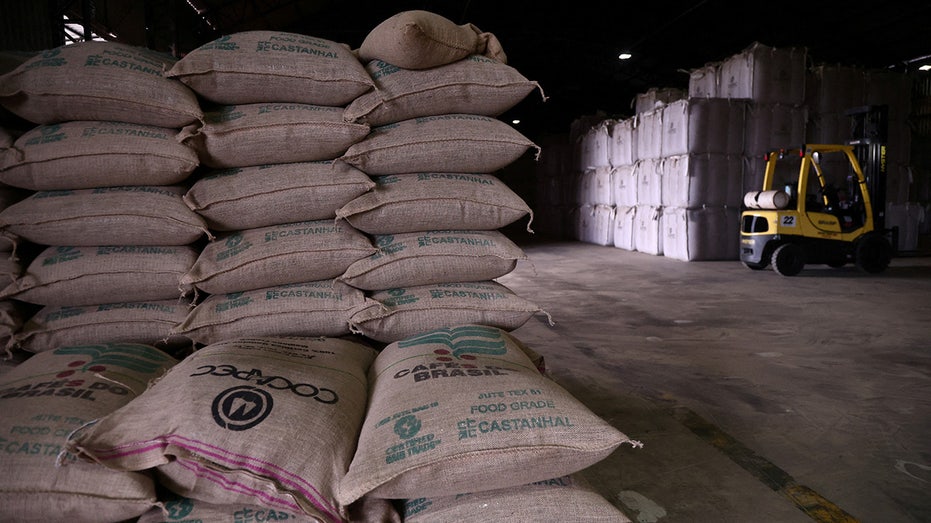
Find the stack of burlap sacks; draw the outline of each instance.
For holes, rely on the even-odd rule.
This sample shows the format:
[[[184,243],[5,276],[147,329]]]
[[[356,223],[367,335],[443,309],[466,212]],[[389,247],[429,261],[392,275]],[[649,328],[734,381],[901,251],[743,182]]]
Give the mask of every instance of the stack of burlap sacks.
[[[4,234],[39,252],[2,295],[42,308],[10,340],[9,347],[36,353],[0,378],[0,410],[18,413],[3,420],[0,432],[10,435],[3,468],[20,472],[0,479],[1,519],[29,517],[96,521],[254,518],[318,521],[424,521],[501,518],[624,521],[625,517],[577,474],[630,440],[541,373],[543,358],[508,333],[541,310],[493,280],[513,270],[524,253],[498,230],[531,214],[525,203],[492,174],[537,146],[496,117],[538,87],[511,68],[494,36],[419,10],[399,14],[375,28],[355,54],[343,44],[292,33],[251,32],[228,35],[177,60],[122,45],[89,43],[48,51],[0,81],[3,105],[39,125],[16,139],[3,158],[0,181],[34,193],[0,212]],[[70,65],[93,73],[93,81],[70,83],[53,75]]]

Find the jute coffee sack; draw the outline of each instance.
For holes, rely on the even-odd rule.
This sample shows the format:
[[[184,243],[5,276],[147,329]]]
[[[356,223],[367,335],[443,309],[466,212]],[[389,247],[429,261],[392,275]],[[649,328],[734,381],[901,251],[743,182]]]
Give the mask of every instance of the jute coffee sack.
[[[0,291],[0,298],[14,298],[25,302],[42,305],[71,306],[91,305],[124,301],[146,301],[175,299],[191,290],[191,286],[181,286],[180,279],[191,269],[200,252],[191,246],[98,246],[94,247],[50,246],[43,249],[27,267],[23,275]]]
[[[186,189],[181,186],[121,186],[89,189],[54,191],[39,191],[0,212],[0,230],[6,231],[37,244],[46,245],[95,246],[102,245],[152,245],[163,246],[188,245],[210,234],[203,219],[188,207],[181,199]]]
[[[376,58],[406,69],[425,69],[452,63],[473,54],[481,54],[506,64],[507,58],[499,41],[493,34],[481,31],[474,25],[470,23],[459,25],[438,14],[421,10],[411,10],[398,13],[380,23],[367,34],[358,51],[360,59],[366,63]]]
[[[357,288],[373,291],[399,287],[406,287],[453,282],[488,281],[514,271],[518,261],[527,259],[525,253],[500,231],[443,230],[391,235],[376,235],[374,240],[379,249],[377,253],[353,263],[338,279]]]
[[[4,288],[16,281],[23,274],[23,268],[18,259],[11,257],[4,257],[0,256],[0,288]]]
[[[331,280],[311,282],[278,286],[235,293],[211,295],[194,307],[183,322],[172,329],[172,334],[187,336],[199,344],[207,344],[247,336],[341,336],[350,334],[349,319],[353,310],[363,304],[365,299],[362,291]]]
[[[13,147],[0,154],[0,183],[31,190],[82,189],[111,186],[134,185],[170,185],[184,182],[199,164],[197,153],[191,148],[176,141],[179,130],[118,122],[76,121],[37,127],[19,137]]]
[[[14,300],[0,300],[0,345],[7,348],[6,353],[0,352],[0,361],[8,359],[14,355],[11,346],[13,337],[22,327],[29,314],[25,309],[23,304]]]
[[[341,275],[356,261],[369,257],[377,251],[369,238],[347,224],[336,223],[331,219],[275,225],[226,234],[205,246],[193,266],[181,279],[182,285],[191,285],[210,294],[230,293],[279,285],[331,279]]]
[[[298,511],[270,508],[259,505],[230,504],[218,505],[176,495],[172,495],[169,499],[160,500],[160,506],[151,509],[139,518],[135,523],[176,523],[180,521],[195,522],[218,522],[259,523],[285,521],[292,523],[319,523],[319,519]]]
[[[572,474],[511,488],[442,497],[427,497],[405,500],[403,507],[404,522],[423,523],[437,521],[466,521],[479,517],[484,521],[557,521],[561,523],[586,523],[591,522],[628,523],[632,520],[591,487],[580,474]]]
[[[219,505],[242,504],[257,505],[289,512],[302,512],[325,521],[342,521],[347,511],[336,501],[334,492],[349,465],[366,408],[368,382],[366,372],[377,352],[371,348],[351,340],[327,338],[250,337],[212,344],[193,353],[131,403],[76,434],[68,443],[69,451],[117,470],[143,470],[157,467],[160,484],[180,495]]]
[[[349,120],[377,126],[423,116],[459,113],[498,116],[516,105],[535,89],[539,89],[542,97],[543,93],[538,83],[529,80],[512,67],[498,61],[477,55],[472,55],[453,63],[425,70],[405,69],[381,60],[373,60],[367,64],[366,69],[376,83],[376,89],[357,98],[347,106],[344,116]]]
[[[346,219],[353,227],[370,234],[390,234],[442,229],[493,230],[502,228],[528,215],[532,216],[532,211],[525,201],[492,174],[436,173],[417,173],[413,174],[378,176],[374,178],[377,185],[373,190],[359,196],[339,209],[336,214],[337,218]]]
[[[16,351],[14,352],[9,352],[6,354],[0,354],[0,383],[8,373],[34,354],[22,351]],[[5,320],[3,315],[8,306],[9,302],[0,302],[0,326]],[[6,342],[5,338],[0,337],[0,342]],[[5,325],[0,327],[5,329]]]
[[[410,337],[426,331],[470,323],[496,327],[509,331],[516,329],[525,323],[537,312],[547,314],[535,304],[519,296],[502,284],[492,281],[482,282],[445,283],[404,288],[394,288],[376,292],[352,313],[350,320],[352,331],[382,342],[390,343]]]
[[[480,115],[458,114],[417,118],[373,128],[368,136],[350,147],[340,159],[371,175],[399,174],[425,172],[466,173],[492,173],[511,164],[533,147],[537,152],[541,149],[514,128],[497,119]]]
[[[260,103],[258,104],[228,105],[206,112],[204,126],[191,125],[182,130],[181,139],[197,151],[202,164],[215,168],[241,167],[268,164],[332,160],[343,154],[350,146],[363,139],[369,132],[369,126],[344,121],[342,115],[344,109],[339,107],[294,103]]]
[[[141,343],[154,346],[168,352],[173,348],[192,344],[186,337],[170,336],[170,330],[185,319],[190,309],[189,305],[175,299],[149,302],[124,302],[85,306],[46,306],[31,317],[13,337],[12,344],[16,348],[32,352],[44,352],[61,346],[99,343]]]
[[[500,329],[476,325],[465,325],[430,331],[391,344],[382,350],[369,371],[369,407],[349,471],[340,484],[338,499],[346,505],[364,495],[396,499],[449,496],[487,490],[508,488],[577,472],[609,456],[622,442],[634,443],[549,378],[542,376],[520,347],[521,342]]]
[[[331,219],[335,217],[337,209],[373,188],[375,184],[364,172],[342,162],[320,161],[265,165],[211,171],[205,176],[195,181],[183,198],[186,204],[205,219],[210,229],[217,231],[236,231],[296,221]]]
[[[0,104],[13,113],[33,123],[44,124],[83,120],[117,121],[172,128],[180,128],[198,121],[203,115],[195,93],[181,82],[164,76],[163,71],[173,66],[176,61],[172,56],[144,48],[106,41],[85,41],[44,51],[31,58],[12,71],[0,77]]]
[[[180,80],[208,101],[227,105],[269,102],[294,102],[330,106],[344,106],[360,95],[373,88],[372,79],[347,45],[324,39],[294,33],[270,31],[245,31],[223,36],[188,53],[170,68],[166,76]]]
[[[156,504],[155,484],[150,474],[137,472],[116,472],[95,464],[78,461],[60,454],[70,433],[116,410],[137,398],[151,382],[162,376],[177,361],[153,347],[137,344],[95,344],[64,347],[33,355],[0,378],[0,431],[4,436],[4,451],[0,455],[0,488],[0,521],[125,521],[143,514]]]

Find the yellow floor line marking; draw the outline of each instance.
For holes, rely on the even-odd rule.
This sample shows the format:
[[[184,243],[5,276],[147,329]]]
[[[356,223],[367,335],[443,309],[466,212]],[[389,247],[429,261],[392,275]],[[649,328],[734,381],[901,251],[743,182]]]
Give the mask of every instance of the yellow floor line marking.
[[[695,413],[685,407],[677,407],[673,409],[673,416],[698,436],[722,452],[742,468],[756,477],[768,487],[784,496],[813,520],[819,523],[858,523],[858,520],[832,502],[806,486],[798,484],[792,476],[742,444],[731,436],[705,420]]]

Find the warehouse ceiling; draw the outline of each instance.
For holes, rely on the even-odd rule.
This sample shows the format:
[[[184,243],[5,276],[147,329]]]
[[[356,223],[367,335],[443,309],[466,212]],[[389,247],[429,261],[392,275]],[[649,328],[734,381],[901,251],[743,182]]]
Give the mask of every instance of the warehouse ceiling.
[[[94,31],[100,34],[112,33],[119,40],[182,54],[223,34],[258,29],[289,31],[324,38],[358,47],[371,29],[390,16],[404,10],[421,9],[442,15],[459,24],[470,23],[499,37],[512,66],[542,86],[549,100],[531,96],[507,115],[522,118],[525,126],[562,133],[579,116],[602,113],[615,118],[631,115],[633,97],[651,88],[687,88],[689,71],[726,58],[756,42],[775,47],[806,47],[810,64],[838,64],[912,71],[931,54],[931,2],[894,1],[878,2],[850,2],[846,0],[755,2],[717,0],[617,2],[572,1],[555,3],[519,0],[431,0],[409,1],[358,0],[60,0],[76,19],[93,7]],[[630,51],[632,58],[623,62],[617,58],[621,51]]]

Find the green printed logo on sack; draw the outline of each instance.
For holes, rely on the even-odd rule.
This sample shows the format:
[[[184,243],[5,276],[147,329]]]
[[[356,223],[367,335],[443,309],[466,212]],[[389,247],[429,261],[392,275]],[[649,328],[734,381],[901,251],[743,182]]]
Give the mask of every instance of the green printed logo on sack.
[[[224,243],[227,249],[219,251],[216,256],[216,261],[221,261],[236,256],[249,249],[252,245],[252,243],[247,241],[243,242],[244,235],[240,232],[236,232],[227,236]]]
[[[416,303],[420,299],[414,295],[408,295],[406,289],[398,288],[390,289],[386,291],[389,296],[388,298],[382,300],[382,304],[389,307],[394,307]]]
[[[101,372],[107,370],[108,366],[114,366],[141,373],[152,373],[169,361],[169,357],[151,349],[143,349],[131,344],[110,344],[106,345],[86,345],[62,347],[55,349],[54,354],[79,356],[84,358],[70,362],[68,366],[76,369],[61,372],[55,377],[63,378],[72,375],[77,371]]]
[[[374,71],[370,70],[370,74],[374,80],[399,72],[402,68],[377,59],[369,67],[375,67]]]
[[[42,266],[47,266],[75,260],[80,258],[84,255],[78,248],[69,246],[60,246],[55,248],[54,255],[44,258],[42,262]]]
[[[439,406],[437,401],[432,403],[416,407],[408,410],[402,411],[381,420],[376,424],[376,428],[394,421],[393,431],[402,442],[389,446],[386,450],[385,464],[390,464],[421,453],[435,449],[442,441],[433,434],[421,434],[422,422],[415,414]]]
[[[60,57],[61,47],[50,49],[42,52],[41,59],[32,61],[26,65],[25,70],[41,67],[60,67],[66,65],[67,61],[64,57]]]
[[[175,499],[164,503],[164,508],[167,513],[168,520],[175,521],[181,520],[190,515],[194,508],[194,504],[192,500],[185,498]]]
[[[226,301],[218,302],[215,306],[215,312],[219,313],[223,312],[250,304],[252,300],[252,298],[248,296],[243,296],[245,292],[242,291],[238,292],[225,294]]]
[[[458,363],[457,360],[469,362],[477,360],[478,356],[501,356],[507,354],[507,347],[496,331],[479,326],[465,326],[454,328],[439,329],[417,337],[398,342],[398,347],[402,349],[415,348],[422,345],[441,344],[447,347],[433,350],[436,359],[432,362],[419,364],[413,367],[395,372],[394,379],[400,379],[412,376],[415,383],[432,379],[445,378],[508,375],[510,370],[494,365],[479,365],[472,363]]]
[[[238,110],[237,106],[225,106],[216,111],[212,111],[205,113],[204,118],[205,123],[210,124],[218,124],[236,120],[243,117],[244,113]]]
[[[198,48],[198,50],[211,50],[234,51],[239,49],[239,45],[231,41],[231,35],[225,35]]]
[[[61,132],[61,126],[58,124],[52,124],[38,127],[39,136],[31,137],[25,140],[25,146],[33,146],[59,142],[64,141],[67,137],[67,133]]]
[[[370,259],[376,260],[384,256],[399,253],[408,247],[402,242],[395,243],[395,237],[392,235],[375,235],[374,242],[379,251],[371,255]]]

